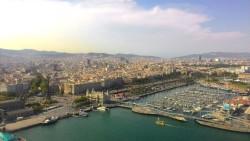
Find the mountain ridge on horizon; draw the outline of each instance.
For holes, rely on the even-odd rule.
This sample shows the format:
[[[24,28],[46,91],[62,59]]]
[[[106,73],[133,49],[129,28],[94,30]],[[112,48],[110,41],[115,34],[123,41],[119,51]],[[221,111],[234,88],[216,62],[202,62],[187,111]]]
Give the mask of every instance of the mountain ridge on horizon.
[[[230,58],[234,59],[232,58],[246,59],[250,59],[250,52],[206,52],[208,53],[203,53],[193,54],[187,55],[176,57],[174,58],[183,59],[192,59],[200,57],[205,58],[211,59],[218,58]]]
[[[15,50],[7,49],[0,48],[0,55],[7,56],[12,56],[13,58],[13,54],[16,57],[24,55],[24,56],[28,55],[35,56],[43,56],[58,57],[71,56],[78,55],[82,55],[90,57],[92,56],[107,57],[113,56],[114,57],[123,57],[127,58],[132,57],[139,57],[157,59],[162,59],[163,57],[154,56],[148,55],[142,55],[127,53],[115,53],[117,54],[105,53],[94,52],[84,53],[70,53],[66,52],[50,51],[46,51],[30,49]],[[204,53],[199,53],[186,55],[175,57],[170,57],[173,59],[190,59],[197,58],[200,56],[203,58],[245,58],[250,59],[250,52],[206,52]]]
[[[50,51],[43,51],[31,49],[27,49],[17,50],[6,49],[0,48],[0,55],[7,56],[12,56],[19,57],[17,56],[23,57],[27,55],[36,56],[45,56],[56,57],[73,56],[77,56],[75,55],[82,56],[87,56],[92,57],[90,56],[108,57],[123,57],[127,58],[132,57],[152,58],[153,59],[161,59],[161,57],[145,55],[141,55],[126,53],[115,53],[117,54],[105,53],[92,52],[84,53],[70,53],[66,52]]]

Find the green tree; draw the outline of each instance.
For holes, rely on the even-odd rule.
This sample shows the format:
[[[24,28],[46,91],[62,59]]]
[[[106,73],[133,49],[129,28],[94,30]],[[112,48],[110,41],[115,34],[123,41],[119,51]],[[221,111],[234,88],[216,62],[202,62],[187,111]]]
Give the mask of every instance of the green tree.
[[[49,84],[47,79],[42,79],[41,84],[40,82],[40,87],[42,94],[44,94],[48,93]]]
[[[40,92],[39,88],[40,86],[40,84],[43,78],[42,75],[39,74],[35,77],[37,78],[34,78],[31,82],[31,91],[30,89],[31,94],[35,94]]]
[[[81,96],[81,97],[75,99],[73,103],[74,107],[79,107],[87,105],[91,104],[90,103],[89,99],[85,96]]]
[[[40,92],[43,92],[41,93],[45,95],[48,91],[49,85],[49,84],[48,80],[44,78],[41,74],[39,74],[31,81],[31,85],[30,94],[32,95],[36,94]]]

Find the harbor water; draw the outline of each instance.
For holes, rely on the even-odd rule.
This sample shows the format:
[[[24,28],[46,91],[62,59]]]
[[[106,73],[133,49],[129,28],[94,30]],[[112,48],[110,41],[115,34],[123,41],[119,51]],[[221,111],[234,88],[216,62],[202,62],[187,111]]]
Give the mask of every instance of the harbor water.
[[[89,117],[85,117],[79,118],[74,117],[58,121],[56,124],[48,126],[40,126],[16,132],[17,135],[24,137],[29,141],[119,141],[164,141],[168,140],[173,141],[201,141],[250,141],[250,135],[246,134],[230,132],[201,126],[191,121],[184,123],[161,117],[161,120],[165,121],[167,125],[162,127],[155,124],[157,117],[153,116],[147,116],[134,113],[131,110],[119,108],[115,108],[107,112],[91,112]]]

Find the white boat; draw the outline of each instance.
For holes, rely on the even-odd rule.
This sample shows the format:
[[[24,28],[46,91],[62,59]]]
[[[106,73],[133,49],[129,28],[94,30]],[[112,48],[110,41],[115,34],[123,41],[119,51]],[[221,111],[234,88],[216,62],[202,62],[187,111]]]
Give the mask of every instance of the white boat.
[[[186,113],[191,113],[192,111],[187,109],[183,109],[183,112]]]
[[[205,119],[214,119],[214,117],[210,114],[207,114],[200,116]]]
[[[161,126],[165,126],[166,125],[164,120],[160,120],[159,116],[155,122],[155,124]]]
[[[57,116],[53,116],[48,118],[47,118],[43,121],[43,125],[47,125],[52,124],[58,121],[59,118]]]
[[[98,107],[97,110],[100,111],[107,111],[109,109],[103,106],[100,107]]]
[[[79,112],[79,116],[82,117],[87,117],[88,115],[89,114],[82,109],[80,109]]]
[[[202,108],[200,107],[195,107],[194,110],[196,112],[198,112],[202,110]]]
[[[102,104],[101,102],[100,107],[97,107],[97,111],[106,112],[104,111],[110,110],[104,106],[104,101],[102,101]]]

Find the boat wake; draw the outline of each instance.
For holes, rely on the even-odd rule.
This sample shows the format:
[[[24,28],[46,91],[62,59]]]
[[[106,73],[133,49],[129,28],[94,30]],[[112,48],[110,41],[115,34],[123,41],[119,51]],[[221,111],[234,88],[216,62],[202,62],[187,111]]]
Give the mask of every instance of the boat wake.
[[[166,126],[171,127],[177,128],[179,127],[169,124],[165,124]]]

